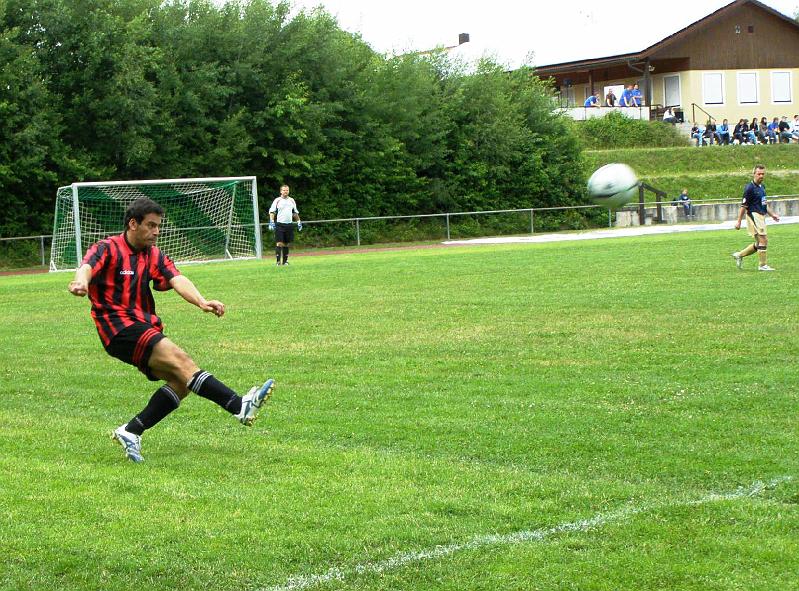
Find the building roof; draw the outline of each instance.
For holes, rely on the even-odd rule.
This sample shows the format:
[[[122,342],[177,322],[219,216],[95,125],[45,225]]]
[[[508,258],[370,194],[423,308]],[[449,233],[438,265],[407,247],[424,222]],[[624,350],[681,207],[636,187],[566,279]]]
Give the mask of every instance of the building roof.
[[[544,76],[550,74],[601,67],[605,67],[633,62],[640,62],[669,46],[712,25],[721,18],[744,5],[753,5],[787,22],[799,30],[799,22],[787,16],[757,0],[735,0],[730,3],[642,50],[605,57],[578,60],[539,66],[535,68],[538,75]]]

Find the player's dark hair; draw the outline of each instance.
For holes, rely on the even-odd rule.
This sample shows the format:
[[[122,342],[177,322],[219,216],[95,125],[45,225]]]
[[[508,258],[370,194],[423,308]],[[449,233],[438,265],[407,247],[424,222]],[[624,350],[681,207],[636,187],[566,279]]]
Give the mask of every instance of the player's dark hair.
[[[137,223],[141,223],[146,215],[152,213],[162,216],[164,215],[164,210],[157,202],[145,197],[141,197],[132,202],[125,213],[124,220],[124,229],[127,230],[131,219],[135,219]]]
[[[758,170],[764,170],[766,169],[765,165],[761,164],[756,164],[753,169],[753,174]]]

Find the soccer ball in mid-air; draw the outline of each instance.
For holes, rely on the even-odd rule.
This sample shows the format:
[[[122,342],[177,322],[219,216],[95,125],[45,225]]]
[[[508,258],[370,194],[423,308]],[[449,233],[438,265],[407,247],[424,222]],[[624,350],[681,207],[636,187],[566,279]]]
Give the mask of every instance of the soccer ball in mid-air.
[[[596,204],[612,209],[618,209],[633,199],[638,193],[639,182],[633,169],[626,164],[612,163],[601,167],[592,174],[588,181],[588,193],[590,197]]]

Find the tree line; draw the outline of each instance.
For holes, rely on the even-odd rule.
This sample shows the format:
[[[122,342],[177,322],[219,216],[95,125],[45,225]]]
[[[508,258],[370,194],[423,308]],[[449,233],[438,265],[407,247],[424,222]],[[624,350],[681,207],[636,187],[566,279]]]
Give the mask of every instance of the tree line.
[[[268,206],[282,183],[290,184],[307,219],[567,205],[581,202],[583,177],[579,164],[579,143],[568,122],[552,113],[551,89],[528,68],[509,71],[489,58],[468,67],[442,52],[426,55],[385,56],[372,50],[360,37],[342,30],[332,16],[320,9],[292,14],[288,1],[238,0],[219,5],[209,0],[0,0],[0,236],[51,232],[56,187],[77,181],[256,175],[263,206]]]

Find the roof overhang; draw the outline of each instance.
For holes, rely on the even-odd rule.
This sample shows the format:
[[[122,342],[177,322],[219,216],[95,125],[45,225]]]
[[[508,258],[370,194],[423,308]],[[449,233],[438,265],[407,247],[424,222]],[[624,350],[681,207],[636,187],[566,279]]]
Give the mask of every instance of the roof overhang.
[[[632,64],[644,62],[663,49],[686,38],[711,25],[732,11],[746,4],[751,4],[781,19],[795,27],[799,30],[799,22],[777,11],[757,0],[736,0],[705,17],[695,22],[641,51],[613,56],[566,62],[535,67],[536,74],[540,77],[554,76],[576,72],[616,66],[631,66]]]

